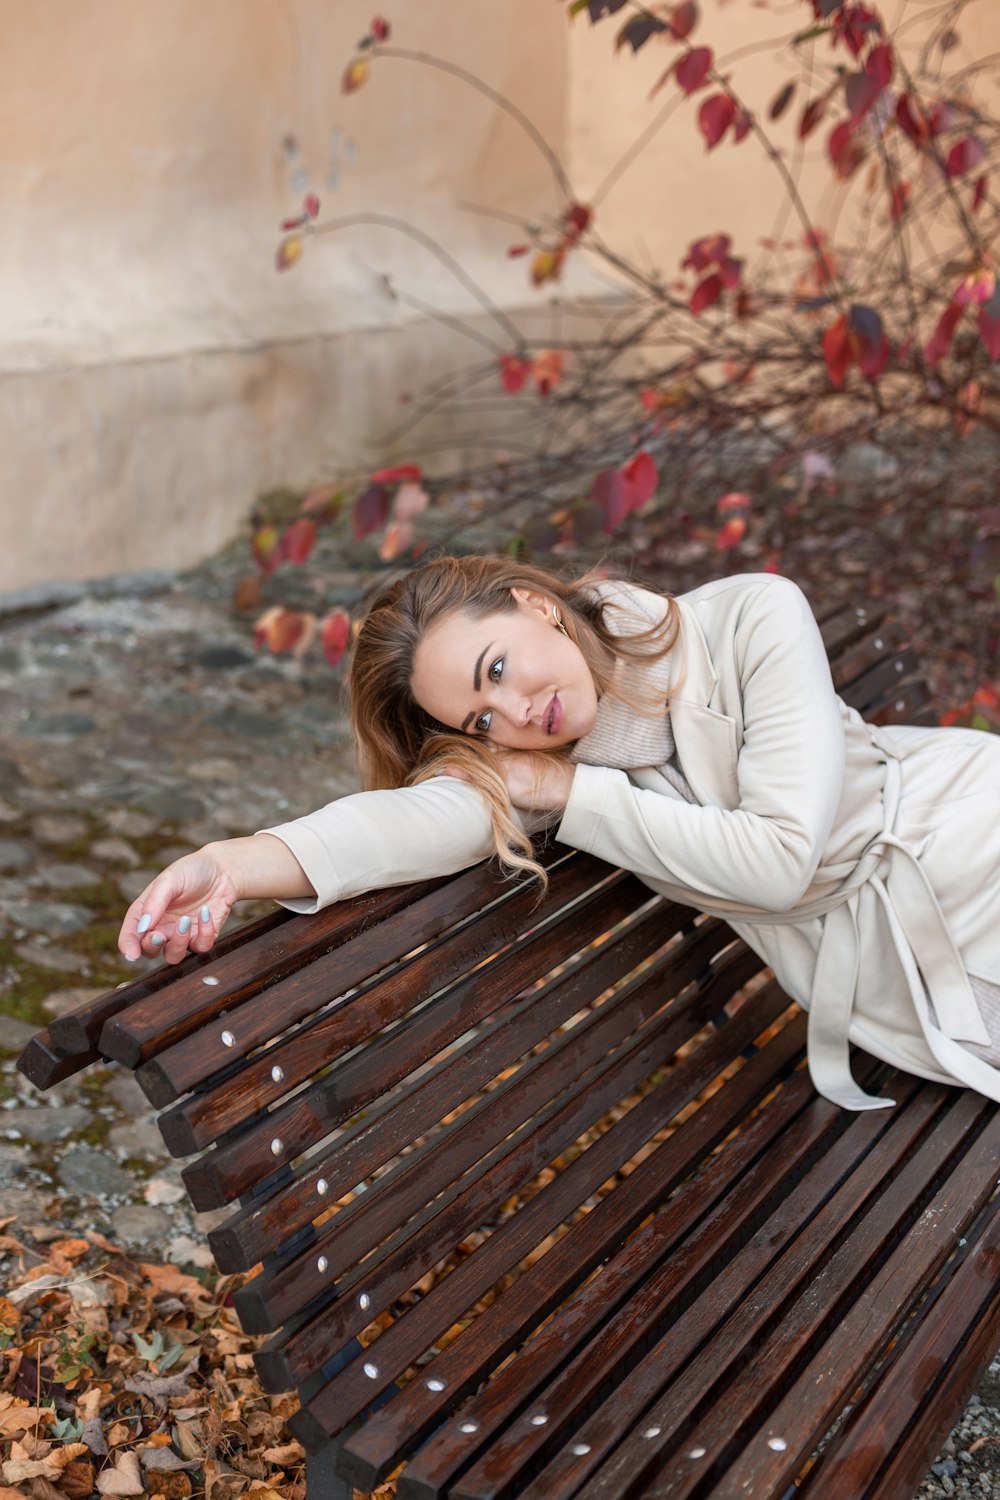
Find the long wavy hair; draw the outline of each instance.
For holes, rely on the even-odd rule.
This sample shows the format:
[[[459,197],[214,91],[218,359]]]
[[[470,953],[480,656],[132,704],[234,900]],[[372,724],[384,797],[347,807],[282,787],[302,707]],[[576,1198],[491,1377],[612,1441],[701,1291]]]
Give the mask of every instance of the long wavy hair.
[[[352,655],[349,677],[351,712],[360,779],[366,790],[414,785],[446,770],[456,771],[478,788],[489,810],[496,853],[508,871],[528,870],[545,883],[544,872],[534,857],[530,839],[513,819],[507,786],[494,754],[476,739],[441,725],[416,704],[411,686],[416,651],[429,628],[452,612],[463,612],[475,618],[518,608],[514,588],[544,595],[559,603],[563,627],[581,652],[593,676],[598,693],[625,697],[615,684],[615,667],[620,661],[639,662],[658,659],[675,645],[679,629],[679,611],[669,598],[663,619],[625,636],[611,633],[594,574],[570,582],[539,568],[501,555],[436,558],[395,581],[376,599],[361,624]],[[628,700],[639,711],[662,712],[664,705]]]

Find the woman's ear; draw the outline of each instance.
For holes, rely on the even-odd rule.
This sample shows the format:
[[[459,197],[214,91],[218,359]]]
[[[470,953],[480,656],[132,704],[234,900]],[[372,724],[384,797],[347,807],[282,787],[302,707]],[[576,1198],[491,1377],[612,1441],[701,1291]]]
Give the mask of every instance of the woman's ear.
[[[549,597],[543,594],[521,586],[516,586],[511,589],[512,595],[520,605],[534,610],[545,616],[550,614],[553,602]]]

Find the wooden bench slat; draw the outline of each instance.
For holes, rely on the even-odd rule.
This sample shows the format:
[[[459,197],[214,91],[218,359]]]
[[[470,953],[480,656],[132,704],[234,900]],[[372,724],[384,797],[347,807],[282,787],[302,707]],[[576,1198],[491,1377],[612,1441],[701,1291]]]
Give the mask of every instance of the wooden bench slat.
[[[819,1442],[850,1398],[864,1372],[870,1347],[884,1348],[899,1325],[901,1308],[920,1286],[929,1283],[996,1186],[996,1164],[1000,1156],[1000,1119],[994,1118],[972,1142],[933,1196],[933,1202],[914,1219],[913,1204],[926,1200],[921,1168],[938,1154],[929,1141],[889,1188],[879,1206],[879,1225],[870,1227],[871,1213],[840,1248],[823,1274],[824,1282],[856,1280],[858,1256],[870,1254],[873,1235],[882,1236],[884,1217],[907,1226],[883,1268],[860,1289],[828,1338],[800,1372],[775,1410],[756,1418],[764,1423],[742,1450],[737,1466],[715,1485],[719,1500],[766,1500],[791,1482],[802,1463],[797,1455]],[[804,1330],[818,1328],[812,1297],[800,1298],[758,1356],[753,1392],[746,1371],[739,1382],[746,1400],[737,1408],[746,1422],[754,1420],[750,1402],[763,1400],[762,1390],[774,1388],[767,1378],[770,1368],[801,1361]],[[966,1093],[957,1101],[947,1124],[957,1131],[963,1121],[970,1131],[993,1111],[988,1102]],[[696,1487],[691,1464],[680,1488],[673,1486],[669,1470],[658,1475],[650,1495],[692,1496]],[[717,1447],[723,1440],[724,1414],[716,1409],[710,1428]],[[706,1422],[691,1437],[712,1450],[712,1438],[703,1435]],[[784,1438],[788,1448],[779,1451],[769,1446],[770,1437]],[[729,1435],[735,1431],[730,1408]]]
[[[247,1332],[270,1332],[308,1300],[322,1293],[423,1208],[510,1135],[512,1125],[531,1118],[608,1046],[615,1045],[633,1022],[645,1019],[642,1008],[626,1006],[624,995],[599,1008],[554,1040],[544,1052],[532,1057],[532,1049],[595,1000],[619,977],[623,951],[632,950],[629,966],[662,946],[662,913],[656,908],[638,923],[592,953],[545,991],[525,995],[516,1007],[490,1023],[460,1051],[410,1085],[407,1097],[385,1102],[394,1113],[389,1141],[376,1122],[365,1121],[350,1143],[339,1143],[337,1177],[357,1184],[403,1147],[425,1133],[505,1070],[520,1062],[519,1071],[397,1163],[358,1199],[320,1227],[308,1253],[258,1277],[236,1294],[237,1311]],[[688,942],[662,956],[654,965],[661,1005],[681,986],[683,969],[700,974],[719,937],[710,935],[710,944]],[[358,1150],[378,1134],[378,1160]],[[316,1272],[315,1259],[321,1254],[326,1263],[323,1273]]]
[[[855,680],[844,687],[841,694],[845,702],[864,711],[867,718],[872,704],[885,701],[903,685],[917,677],[919,665],[915,652],[909,647],[887,659],[881,659]]]
[[[273,1035],[275,1017],[272,985],[282,984],[282,1008],[288,1007],[286,1024],[291,1024],[316,1007],[308,997],[329,983],[331,996],[352,986],[382,964],[387,964],[441,931],[467,905],[473,911],[497,892],[488,865],[479,865],[450,881],[445,878],[411,887],[401,885],[341,903],[336,903],[306,920],[316,947],[289,953],[281,942],[256,957],[240,949],[226,954],[211,975],[198,971],[176,981],[168,1010],[154,999],[140,1002],[109,1021],[102,1030],[100,1045],[106,1056],[134,1068],[171,1048],[180,1052],[185,1038],[195,1056],[194,1081],[227,1067]],[[225,1011],[240,1016],[234,1045],[227,1048],[209,1024]],[[218,985],[206,986],[205,978],[218,978]]]
[[[199,1206],[217,1206],[235,1198],[266,1177],[279,1161],[288,1163],[310,1147],[324,1140],[333,1130],[481,1020],[513,990],[520,990],[541,972],[570,958],[581,941],[588,942],[599,936],[605,925],[601,917],[612,898],[601,888],[567,911],[558,911],[547,923],[416,1013],[358,1057],[350,1059],[267,1116],[260,1124],[246,1128],[228,1144],[217,1147],[182,1173],[191,1198]],[[624,890],[635,878],[618,874],[613,880],[614,887]],[[365,1018],[369,1030],[378,1025],[378,1016]],[[404,1008],[409,1009],[419,997],[407,995]]]
[[[910,1500],[952,1427],[956,1403],[966,1403],[978,1377],[996,1352],[996,1319],[1000,1312],[1000,1199],[992,1207],[951,1276],[943,1275],[916,1327],[889,1366],[882,1372],[862,1405],[854,1408],[812,1469],[803,1493],[821,1500],[883,1500]],[[922,1372],[919,1389],[915,1388],[914,1370]]]
[[[930,695],[925,683],[921,680],[901,683],[881,698],[866,706],[865,717],[874,724],[897,724],[934,726],[938,721],[930,709]]]
[[[80,1071],[91,1063],[101,1060],[101,1055],[96,1048],[68,1055],[53,1044],[51,1027],[39,1030],[18,1057],[17,1068],[33,1085],[42,1090],[49,1088]]]
[[[507,1273],[610,1175],[609,1171],[594,1178],[619,1131],[627,1140],[628,1116],[573,1161],[516,1215],[502,1223],[486,1241],[378,1339],[370,1351],[379,1368],[376,1391],[394,1378],[432,1345],[436,1337],[501,1276]],[[590,1118],[602,1116],[613,1103],[616,1083],[628,1093],[656,1066],[671,1015],[648,1022],[635,1036],[633,1044],[614,1056],[604,1074],[591,1085]],[[315,1420],[323,1424],[343,1418],[346,1407],[361,1411],[371,1398],[360,1359],[336,1376],[292,1421],[296,1432],[315,1435]],[[687,1071],[682,1097],[694,1098],[718,1072],[718,1055]],[[731,1023],[736,1036],[749,1037],[759,1030],[760,1013],[754,1022],[749,1006],[745,1015],[740,1011]],[[662,1100],[666,1123],[678,1109],[678,1083],[675,1075]],[[708,1016],[718,1002],[710,987],[696,998]],[[582,1107],[568,1116],[572,1127],[586,1128],[587,1110]],[[771,997],[775,1013],[785,1008],[784,996]],[[577,1204],[567,1202],[572,1191],[578,1192]]]
[[[821,636],[828,655],[832,660],[842,654],[862,638],[881,628],[885,621],[885,609],[873,604],[859,607],[843,606],[818,621]]]
[[[869,1152],[809,1223],[802,1234],[773,1261],[749,1298],[719,1324],[710,1343],[679,1372],[675,1366],[665,1369],[664,1351],[656,1351],[628,1377],[638,1421],[662,1429],[654,1438],[638,1444],[626,1440],[588,1485],[596,1496],[619,1496],[622,1483],[656,1488],[660,1478],[668,1474],[677,1494],[690,1494],[688,1479],[700,1487],[731,1455],[738,1438],[750,1427],[738,1467],[745,1483],[759,1446],[777,1460],[782,1456],[765,1448],[768,1435],[783,1436],[758,1403],[775,1399],[767,1375],[783,1368],[786,1382],[796,1377],[811,1335],[818,1338],[845,1315],[866,1282],[871,1255],[897,1241],[909,1227],[928,1189],[976,1129],[986,1103],[966,1094],[949,1110],[945,1090],[923,1087],[889,1125],[877,1151]],[[864,1115],[850,1130],[857,1138],[879,1126]],[[705,1448],[704,1457],[690,1458],[695,1448]],[[775,1491],[767,1486],[757,1494],[770,1497]]]
[[[793,1117],[801,1117],[810,1102],[811,1088],[803,1072],[789,1079],[769,1107],[760,1110],[738,1140],[713,1159],[684,1196],[663,1208],[674,1189],[779,1083],[804,1054],[806,1022],[800,1013],[751,1057],[718,1098],[719,1110],[697,1110],[648,1153],[631,1172],[517,1281],[516,1296],[499,1297],[387,1405],[344,1444],[342,1472],[358,1487],[372,1489],[417,1445],[427,1438],[496,1365],[517,1348],[604,1259],[600,1302],[583,1291],[517,1357],[523,1369],[530,1361],[536,1384],[584,1339],[593,1335],[600,1317],[612,1313],[647,1272],[656,1252],[650,1248],[657,1233],[677,1239],[699,1218]],[[480,1415],[481,1428],[502,1409],[501,1393],[495,1383]],[[434,1465],[433,1444],[424,1443],[414,1461],[424,1481]],[[656,1219],[622,1251],[624,1241],[652,1211]],[[432,1486],[442,1487],[448,1478],[437,1469]]]
[[[897,656],[909,647],[908,636],[898,624],[888,622],[879,630],[871,631],[850,644],[831,658],[831,673],[835,689],[843,697],[847,688],[861,680],[888,656]]]
[[[285,1094],[384,1028],[429,995],[463,979],[467,973],[571,902],[582,898],[596,882],[590,861],[573,862],[551,879],[548,895],[540,903],[530,886],[523,886],[499,908],[460,924],[456,930],[396,965],[388,982],[376,978],[356,987],[349,999],[319,1012],[242,1069],[237,1079],[226,1079],[165,1112],[158,1121],[164,1138],[174,1155],[189,1155],[245,1123],[264,1108],[274,1106]],[[599,897],[622,921],[634,910],[636,889],[627,879],[605,880]],[[144,1075],[164,1061],[159,1057],[139,1071]],[[236,1015],[231,1023],[242,1034],[240,1018]],[[275,994],[275,1005],[283,1007],[282,995]]]
[[[238,950],[259,936],[272,933],[290,921],[292,914],[279,908],[221,935],[211,954],[191,956],[175,967],[165,966],[129,981],[118,988],[96,997],[62,1016],[53,1019],[49,1027],[54,1048],[65,1055],[79,1055],[97,1049],[104,1024],[122,1011],[176,983],[178,977],[198,974],[220,957]]]
[[[883,1144],[889,1132],[885,1121],[873,1121],[866,1130],[843,1130],[814,1169],[807,1171],[812,1153],[793,1138],[780,1142],[774,1159],[759,1161],[754,1168],[652,1275],[629,1306],[604,1329],[596,1357],[577,1356],[545,1392],[543,1404],[551,1419],[543,1432],[521,1418],[470,1468],[452,1493],[483,1496],[516,1477],[519,1489],[563,1438],[587,1444],[588,1454],[563,1453],[546,1469],[544,1493],[567,1494],[574,1491],[579,1474],[576,1461],[585,1458],[584,1472],[597,1466],[599,1456],[622,1441],[653,1396],[707,1338],[725,1328],[728,1311],[738,1299],[745,1301],[767,1266],[809,1232],[828,1197],[848,1182],[874,1141]],[[612,1384],[616,1393],[595,1418],[577,1431],[589,1405]],[[785,1159],[792,1166],[794,1188],[781,1201]],[[770,1207],[767,1237],[752,1232]],[[723,1271],[698,1295],[714,1265]],[[638,1447],[652,1453],[658,1445],[647,1441]],[[688,1372],[680,1377],[686,1394]],[[651,1343],[656,1354],[642,1356]]]
[[[297,1434],[332,1421],[342,1425],[349,1408],[353,1416],[433,1343],[443,1329],[450,1328],[461,1308],[470,1306],[580,1204],[568,1202],[581,1180],[586,1184],[581,1197],[587,1197],[610,1175],[607,1171],[592,1181],[618,1133],[627,1130],[627,1117],[566,1168],[514,1216],[503,1222],[481,1246],[380,1338],[369,1352],[378,1364],[378,1377],[370,1383],[362,1367],[367,1361],[355,1361],[332,1380],[291,1422]],[[547,1138],[571,1143],[591,1121],[605,1114],[621,1094],[637,1087],[664,1057],[663,1040],[674,1019],[669,1013],[652,1021],[612,1058],[579,1104],[571,1099],[553,1115]],[[676,1111],[675,1094],[666,1090],[664,1123]],[[698,997],[708,1015],[716,1000],[707,990]],[[380,1284],[373,1281],[370,1294],[373,1306],[383,1302]]]

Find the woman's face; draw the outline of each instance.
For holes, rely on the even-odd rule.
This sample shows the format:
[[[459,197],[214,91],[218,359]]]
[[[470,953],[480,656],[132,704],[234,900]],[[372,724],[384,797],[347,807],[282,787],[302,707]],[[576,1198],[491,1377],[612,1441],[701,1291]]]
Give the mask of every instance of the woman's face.
[[[553,625],[553,599],[515,588],[516,607],[480,617],[460,610],[440,618],[427,632],[416,651],[411,687],[418,705],[441,724],[503,747],[531,750],[562,748],[587,734],[595,724],[598,697],[593,677],[578,646]]]

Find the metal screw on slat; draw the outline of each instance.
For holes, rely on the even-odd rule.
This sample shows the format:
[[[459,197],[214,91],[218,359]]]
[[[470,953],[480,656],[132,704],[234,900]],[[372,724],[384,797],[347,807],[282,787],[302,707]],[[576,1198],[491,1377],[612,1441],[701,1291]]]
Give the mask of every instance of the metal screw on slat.
[[[317,1271],[322,1274],[328,1270],[329,1263],[327,1257],[321,1255],[317,1261]]]
[[[545,1425],[548,1420],[548,1416],[543,1413],[535,1413],[530,1419],[532,1425],[539,1427]]]
[[[905,700],[897,700],[895,707],[896,712],[902,712],[905,708]]]
[[[363,1367],[364,1373],[368,1378],[375,1379],[378,1377],[378,1368],[374,1363],[366,1362]]]
[[[459,1424],[459,1429],[462,1433],[469,1434],[475,1433],[478,1429],[479,1424],[473,1420],[468,1420]]]
[[[706,1455],[706,1448],[698,1446],[690,1450],[689,1457],[692,1459],[700,1459]]]
[[[895,667],[896,672],[899,673],[903,672],[904,666],[902,662],[896,662]]]
[[[282,1154],[283,1150],[283,1144],[280,1138],[276,1137],[271,1140],[270,1147],[271,1153],[276,1156]]]
[[[358,1298],[358,1305],[362,1311],[368,1311],[371,1305],[370,1295],[363,1291]]]
[[[577,1443],[571,1446],[571,1453],[575,1456],[585,1456],[589,1454],[591,1450],[590,1445],[585,1443]]]
[[[440,1392],[444,1390],[446,1383],[441,1379],[437,1377],[432,1377],[427,1379],[425,1383],[427,1388],[433,1392]]]
[[[856,618],[860,620],[865,620],[867,616],[865,610],[861,609],[856,609]]]
[[[321,1177],[317,1182],[317,1192],[320,1196],[324,1196],[328,1191],[328,1184],[326,1180]]]
[[[203,984],[209,986],[217,986],[220,982],[218,978],[213,976],[205,976],[201,979]]]
[[[276,1065],[271,1070],[271,1078],[274,1083],[281,1083],[284,1079],[284,1071],[280,1066]]]
[[[879,650],[883,649],[883,642],[881,638],[876,638],[874,641],[874,648]]]
[[[787,1441],[780,1437],[768,1438],[768,1445],[773,1451],[782,1452],[787,1449]]]
[[[655,1425],[646,1429],[643,1433],[643,1437],[650,1440],[655,1438],[660,1435],[662,1428],[659,1426]]]
[[[228,1030],[222,1030],[221,1037],[222,1044],[228,1048],[234,1047],[236,1039],[234,1034]]]

